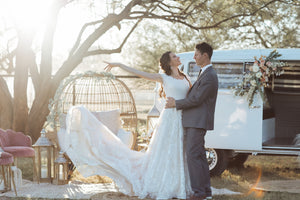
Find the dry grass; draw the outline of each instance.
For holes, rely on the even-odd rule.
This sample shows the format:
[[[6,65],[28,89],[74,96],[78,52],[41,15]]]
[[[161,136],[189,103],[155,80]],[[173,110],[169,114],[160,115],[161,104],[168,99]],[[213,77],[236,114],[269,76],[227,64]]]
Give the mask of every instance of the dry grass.
[[[211,177],[212,186],[216,188],[225,188],[242,193],[242,195],[222,196],[214,196],[215,200],[223,199],[224,200],[232,200],[239,199],[252,200],[256,199],[277,200],[284,199],[293,200],[300,199],[300,194],[296,194],[281,192],[269,192],[261,193],[250,188],[259,180],[261,182],[273,180],[283,180],[300,179],[300,161],[297,157],[279,156],[249,156],[248,160],[245,163],[243,168],[229,168],[219,177]],[[32,159],[22,158],[18,160],[18,166],[22,171],[23,179],[32,180]],[[91,183],[105,183],[113,181],[110,178],[101,176],[94,176],[86,178],[82,176],[75,170],[71,179]],[[151,107],[151,105],[143,105],[138,107],[138,113],[139,123],[138,127],[146,128],[146,117],[147,113]],[[101,198],[97,196],[101,199],[127,199],[124,195],[117,193],[115,195],[111,194],[107,194],[112,198]],[[24,198],[8,198],[0,197],[0,199],[26,199]],[[26,198],[29,200],[42,200],[42,198]],[[262,176],[259,178],[260,171]],[[259,198],[258,195],[262,195]]]
[[[285,180],[300,179],[300,163],[297,157],[271,156],[249,156],[248,160],[245,163],[243,168],[229,168],[219,177],[211,177],[212,186],[216,188],[225,188],[242,193],[242,195],[235,195],[227,196],[229,195],[214,196],[214,200],[233,200],[237,199],[252,200],[256,199],[273,200],[287,199],[292,200],[300,199],[300,194],[296,194],[283,192],[262,192],[250,189],[258,181],[260,172],[261,172],[261,176],[260,181],[279,180]],[[32,159],[18,159],[18,165],[22,171],[24,179],[32,180]],[[79,173],[75,171],[72,177],[72,180],[77,180],[92,183],[98,183],[111,182],[111,178],[100,176],[94,176],[86,178],[82,177]],[[110,199],[126,199],[126,196],[116,193],[115,196],[109,193]],[[8,198],[0,197],[0,199],[16,199],[41,200],[44,198]],[[99,199],[108,199],[106,197],[101,198],[101,195],[98,195]]]
[[[97,176],[97,175],[89,177],[86,178],[82,176],[79,172],[75,170],[72,176],[71,181],[73,180],[89,183],[110,183],[114,181],[108,177],[104,176]]]
[[[256,191],[253,187],[256,183],[261,182],[275,180],[289,180],[300,179],[300,163],[297,157],[277,156],[249,156],[248,160],[245,163],[243,168],[230,168],[226,170],[220,177],[212,177],[212,186],[216,188],[225,188],[242,193],[242,195],[228,196],[217,196],[213,199],[245,199],[249,200],[256,199],[286,199],[293,200],[300,199],[300,194],[296,194],[280,192],[270,192]]]
[[[273,180],[279,180],[300,179],[300,169],[298,163],[294,163],[293,167],[290,162],[296,161],[297,157],[288,157],[284,158],[284,157],[257,156],[255,157],[250,157],[248,161],[244,164],[244,168],[230,168],[224,171],[221,177],[212,177],[212,185],[217,188],[223,188],[225,187],[232,190],[242,192],[249,190],[249,188],[259,180],[261,182]],[[283,159],[287,162],[282,162]],[[271,161],[275,161],[272,164]],[[259,176],[261,172],[261,177]]]

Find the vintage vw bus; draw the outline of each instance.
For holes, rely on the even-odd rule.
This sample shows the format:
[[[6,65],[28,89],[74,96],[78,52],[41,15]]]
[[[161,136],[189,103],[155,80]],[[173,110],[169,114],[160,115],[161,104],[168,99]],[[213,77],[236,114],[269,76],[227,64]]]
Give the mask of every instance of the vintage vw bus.
[[[257,49],[255,50],[215,50],[212,57],[213,68],[217,71],[219,80],[219,88],[215,116],[215,127],[213,131],[207,131],[206,138],[207,157],[212,175],[219,175],[225,170],[229,163],[240,165],[244,163],[250,154],[255,155],[261,154],[266,155],[285,155],[300,156],[300,146],[295,145],[295,136],[300,133],[300,49],[276,49],[282,56],[277,59],[287,63],[289,66],[284,68],[284,74],[275,78],[272,82],[272,88],[264,90],[267,94],[269,105],[265,105],[258,94],[250,108],[245,98],[234,96],[233,92],[230,88],[241,82],[243,77],[243,73],[253,65],[254,57],[268,56],[273,49]],[[178,53],[182,63],[181,70],[191,77],[193,83],[196,79],[200,68],[196,64],[193,58],[194,52]],[[158,97],[157,92],[160,86],[156,86],[155,104],[148,114],[148,124],[150,128],[155,126],[154,118],[159,116],[160,111],[165,103]]]

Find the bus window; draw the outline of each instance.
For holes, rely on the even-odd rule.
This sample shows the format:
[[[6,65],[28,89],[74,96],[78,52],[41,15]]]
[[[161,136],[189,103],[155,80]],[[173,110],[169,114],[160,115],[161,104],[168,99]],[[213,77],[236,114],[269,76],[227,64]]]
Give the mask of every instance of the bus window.
[[[236,85],[242,81],[243,73],[243,63],[213,63],[213,67],[216,71],[218,75],[219,83],[219,88],[228,88],[236,86]],[[200,68],[201,67],[197,66],[195,62],[190,62],[189,65],[188,72],[188,76],[190,76],[191,80],[192,83],[196,81]]]
[[[188,68],[188,75],[190,78],[192,83],[194,83],[196,80],[198,76],[200,69],[200,67],[195,64],[197,63],[193,62],[190,62]]]

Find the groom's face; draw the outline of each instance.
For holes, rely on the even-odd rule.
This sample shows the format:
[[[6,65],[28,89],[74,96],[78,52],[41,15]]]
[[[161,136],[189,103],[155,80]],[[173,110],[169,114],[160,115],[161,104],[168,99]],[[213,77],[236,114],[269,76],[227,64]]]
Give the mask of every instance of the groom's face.
[[[195,60],[197,65],[200,66],[202,66],[204,64],[205,60],[205,54],[202,54],[199,50],[195,50],[194,57]]]

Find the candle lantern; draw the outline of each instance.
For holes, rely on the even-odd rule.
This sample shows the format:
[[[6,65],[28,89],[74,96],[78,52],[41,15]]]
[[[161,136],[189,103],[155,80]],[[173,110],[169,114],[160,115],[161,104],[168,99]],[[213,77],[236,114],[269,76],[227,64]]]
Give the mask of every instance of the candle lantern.
[[[54,176],[53,183],[57,185],[63,185],[68,183],[68,162],[64,156],[63,152],[61,151],[60,151],[58,156],[56,160],[54,162]]]
[[[32,145],[35,150],[35,170],[33,170],[37,173],[34,175],[34,181],[37,181],[38,183],[42,182],[46,182],[50,183],[52,182],[53,164],[54,150],[54,146],[51,142],[45,135],[45,131],[44,128],[41,132],[41,136],[38,139],[34,145]]]

